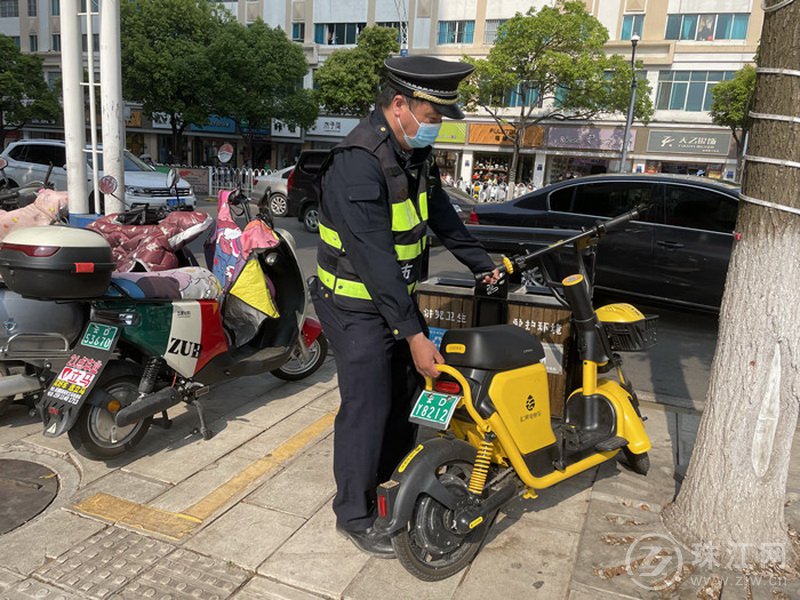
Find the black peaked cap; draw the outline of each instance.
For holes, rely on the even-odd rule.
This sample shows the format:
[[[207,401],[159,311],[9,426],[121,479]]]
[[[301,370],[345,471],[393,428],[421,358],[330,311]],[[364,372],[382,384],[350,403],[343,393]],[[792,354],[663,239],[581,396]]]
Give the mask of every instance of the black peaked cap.
[[[388,73],[388,80],[401,94],[414,98],[429,101],[439,113],[452,119],[464,119],[464,114],[457,104],[458,94],[457,90],[459,83],[473,71],[474,67],[468,63],[448,61],[428,56],[409,56],[386,59],[384,63]]]

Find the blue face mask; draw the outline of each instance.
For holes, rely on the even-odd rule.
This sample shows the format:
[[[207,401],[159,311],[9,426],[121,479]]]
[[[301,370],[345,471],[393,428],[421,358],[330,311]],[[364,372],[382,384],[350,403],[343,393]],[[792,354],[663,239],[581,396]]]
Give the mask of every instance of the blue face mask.
[[[438,136],[441,127],[441,123],[420,123],[417,119],[410,107],[407,108],[418,125],[418,130],[414,137],[409,137],[405,132],[398,117],[398,122],[403,132],[405,142],[412,148],[424,148],[432,145]]]

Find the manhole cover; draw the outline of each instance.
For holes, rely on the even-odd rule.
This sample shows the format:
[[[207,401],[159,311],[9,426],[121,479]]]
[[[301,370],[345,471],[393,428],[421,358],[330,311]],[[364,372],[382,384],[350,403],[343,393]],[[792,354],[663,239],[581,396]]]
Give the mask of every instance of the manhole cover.
[[[53,501],[57,494],[59,486],[58,477],[54,471],[40,464],[28,461],[9,459],[0,459],[0,536],[22,525],[42,512]]]

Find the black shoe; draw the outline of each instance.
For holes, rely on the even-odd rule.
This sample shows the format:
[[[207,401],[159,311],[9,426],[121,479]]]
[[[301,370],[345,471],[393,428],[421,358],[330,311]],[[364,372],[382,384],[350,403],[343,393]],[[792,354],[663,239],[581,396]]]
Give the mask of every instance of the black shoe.
[[[347,530],[337,525],[336,528],[338,532],[351,540],[357,548],[366,553],[377,558],[386,559],[395,558],[395,553],[392,547],[389,534],[377,532],[372,526],[364,530],[356,531]]]

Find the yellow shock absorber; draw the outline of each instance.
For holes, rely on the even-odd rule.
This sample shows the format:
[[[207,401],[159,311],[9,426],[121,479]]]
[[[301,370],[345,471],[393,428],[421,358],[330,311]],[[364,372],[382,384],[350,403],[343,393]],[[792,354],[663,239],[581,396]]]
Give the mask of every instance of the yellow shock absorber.
[[[468,488],[470,492],[477,495],[481,495],[486,482],[491,461],[493,446],[491,442],[484,439],[477,453]]]

